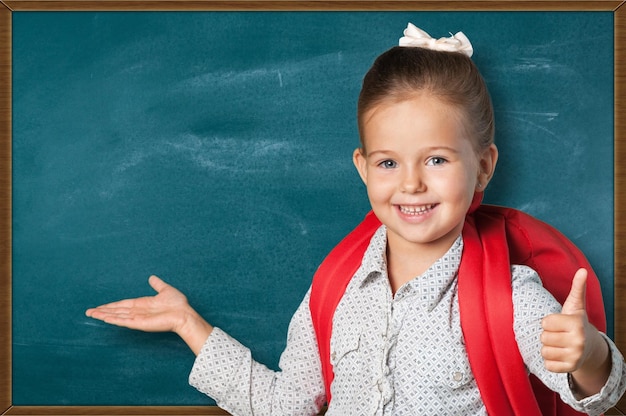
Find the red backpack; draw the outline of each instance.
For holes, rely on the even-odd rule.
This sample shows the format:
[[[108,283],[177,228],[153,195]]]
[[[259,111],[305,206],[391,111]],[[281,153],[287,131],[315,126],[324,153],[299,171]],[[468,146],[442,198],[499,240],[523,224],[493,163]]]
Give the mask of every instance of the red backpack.
[[[463,230],[464,247],[458,278],[458,295],[462,329],[465,339],[469,362],[488,413],[494,415],[581,415],[561,401],[558,395],[547,388],[534,376],[528,376],[514,336],[510,264],[528,265],[541,276],[544,285],[562,305],[570,292],[572,278],[578,268],[585,267],[588,271],[586,303],[589,321],[600,331],[606,331],[605,314],[599,282],[584,255],[556,229],[543,222],[515,209],[480,204],[482,194],[477,194],[468,214]],[[330,358],[330,341],[334,312],[349,282],[359,267],[372,236],[381,224],[371,211],[363,221],[335,247],[321,264],[313,279],[310,300],[310,310],[318,342],[326,391],[327,401],[331,400],[330,386],[334,376]]]

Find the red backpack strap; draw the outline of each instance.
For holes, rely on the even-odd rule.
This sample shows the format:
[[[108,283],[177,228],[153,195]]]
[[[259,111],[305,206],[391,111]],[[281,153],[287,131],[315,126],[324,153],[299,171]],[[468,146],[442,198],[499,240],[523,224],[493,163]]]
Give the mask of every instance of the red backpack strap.
[[[492,243],[502,244],[502,238],[494,234],[506,235],[507,256],[509,264],[524,264],[534,269],[542,279],[544,287],[553,294],[560,303],[564,302],[570,290],[572,278],[578,268],[585,267],[588,271],[587,296],[587,311],[590,322],[600,330],[605,332],[606,324],[601,289],[596,275],[586,258],[576,246],[555,228],[523,212],[510,208],[482,205],[472,216],[482,240],[486,265],[499,267],[504,273],[503,257],[495,258],[491,253],[498,253],[500,249],[496,247],[490,248]],[[512,354],[511,350],[518,352],[514,337],[512,308],[504,304],[503,299],[510,299],[510,280],[498,279],[499,273],[489,271],[486,267],[484,275],[483,293],[488,325],[491,336],[495,357],[504,384],[513,383],[505,389],[515,393],[509,395],[516,414],[531,414],[528,410],[518,411],[529,402],[527,384],[519,369],[524,364],[519,353]],[[559,396],[540,382],[535,376],[531,375],[530,380],[533,395],[543,415],[582,415],[562,402]],[[462,294],[459,287],[459,302],[468,294]],[[480,392],[484,401],[487,393]],[[473,355],[468,346],[468,356]],[[510,329],[511,336],[504,333]],[[465,315],[461,314],[462,323]],[[478,384],[479,376],[475,374]]]
[[[319,267],[313,278],[309,306],[318,343],[319,353],[322,364],[322,369],[325,385],[327,402],[331,401],[330,386],[334,377],[333,369],[330,360],[330,342],[332,331],[332,323],[335,310],[345,291],[348,284],[360,266],[365,252],[372,237],[381,224],[376,216],[371,211],[360,224],[351,232],[332,250]]]
[[[511,277],[504,222],[501,218],[484,218],[474,214],[467,217],[463,232],[464,246],[458,280],[458,297],[461,321],[469,362],[488,414],[495,415],[541,415],[528,379],[523,361],[519,353],[514,334]]]
[[[589,321],[600,331],[606,332],[606,322],[604,305],[600,283],[598,278],[585,256],[572,242],[555,228],[529,215],[515,209],[492,206],[485,206],[485,211],[498,211],[507,217],[507,234],[512,264],[525,264],[537,271],[545,288],[563,305],[571,288],[571,282],[576,271],[583,266],[588,272],[586,296],[586,309]],[[531,383],[543,414],[548,415],[571,416],[582,415],[563,402],[558,395],[550,390],[536,376],[530,375]]]

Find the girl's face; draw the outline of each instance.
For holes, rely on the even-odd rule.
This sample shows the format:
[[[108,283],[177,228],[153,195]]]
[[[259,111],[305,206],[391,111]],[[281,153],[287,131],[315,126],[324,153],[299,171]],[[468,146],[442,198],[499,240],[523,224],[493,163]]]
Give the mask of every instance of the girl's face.
[[[497,150],[494,144],[478,156],[462,125],[463,118],[457,109],[424,92],[401,102],[385,101],[364,114],[362,131],[365,154],[358,148],[354,153],[354,163],[367,188],[368,196],[374,213],[387,227],[389,248],[421,249],[436,250],[443,255],[462,231],[465,216],[471,203],[474,193],[482,191],[491,177],[497,160]]]

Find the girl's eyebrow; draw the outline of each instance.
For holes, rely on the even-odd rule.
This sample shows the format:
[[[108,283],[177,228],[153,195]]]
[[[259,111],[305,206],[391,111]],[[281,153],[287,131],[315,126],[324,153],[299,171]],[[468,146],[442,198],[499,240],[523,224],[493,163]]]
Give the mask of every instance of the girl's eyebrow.
[[[423,151],[421,152],[430,153],[441,151],[445,151],[458,154],[462,152],[458,149],[453,147],[447,146],[432,146],[421,150]],[[397,151],[384,149],[379,149],[381,150],[376,150],[368,151],[366,156],[369,157],[375,155],[379,153],[383,155],[395,154],[398,153]]]
[[[390,150],[374,150],[372,151],[368,151],[366,154],[367,157],[378,154],[386,155],[396,153]]]
[[[446,151],[451,152],[457,154],[462,152],[458,149],[454,147],[446,146],[434,146],[429,148],[428,149],[429,152],[442,151]]]

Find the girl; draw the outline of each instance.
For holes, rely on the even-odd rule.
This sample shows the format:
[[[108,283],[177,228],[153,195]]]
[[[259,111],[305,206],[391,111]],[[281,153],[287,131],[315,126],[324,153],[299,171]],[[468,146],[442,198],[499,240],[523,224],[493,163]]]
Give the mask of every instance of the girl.
[[[335,378],[326,393],[308,291],[290,324],[287,345],[280,359],[281,372],[275,372],[252,360],[250,351],[220,329],[212,327],[190,307],[184,295],[153,275],[148,282],[159,293],[152,297],[125,300],[87,310],[87,315],[109,323],[147,331],[172,331],[179,334],[197,356],[189,383],[215,399],[219,406],[236,415],[314,415],[329,400],[327,415],[419,415],[432,414],[485,415],[488,410],[470,367],[460,318],[457,279],[464,249],[464,224],[468,213],[493,176],[498,156],[494,140],[493,108],[483,80],[471,59],[472,46],[462,33],[437,41],[410,24],[398,46],[381,55],[365,77],[358,105],[358,122],[362,146],[354,152],[353,161],[366,187],[373,212],[382,223],[369,241],[357,271],[348,283],[333,316],[329,358]],[[526,368],[574,409],[596,415],[614,406],[626,388],[626,367],[614,343],[588,322],[584,304],[586,271],[582,268],[574,278],[568,299],[562,307],[542,285],[536,271],[524,265],[510,266],[515,338]]]

